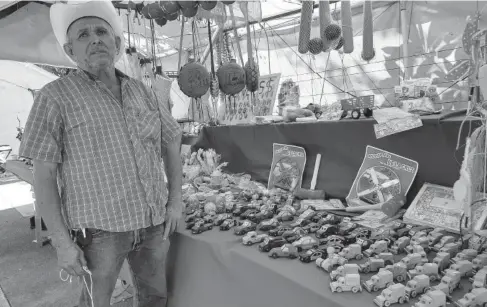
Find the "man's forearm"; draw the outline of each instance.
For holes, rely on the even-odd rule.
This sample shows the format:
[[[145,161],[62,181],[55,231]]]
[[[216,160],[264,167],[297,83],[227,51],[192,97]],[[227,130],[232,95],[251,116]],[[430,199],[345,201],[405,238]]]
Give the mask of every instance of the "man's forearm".
[[[72,243],[70,236],[62,215],[61,203],[57,183],[57,174],[56,169],[41,164],[34,162],[34,189],[36,201],[36,209],[45,222],[52,240],[53,246],[57,248],[65,246]]]
[[[180,137],[166,147],[164,158],[165,158],[164,162],[166,170],[166,174],[168,181],[168,196],[172,203],[182,203],[182,165],[180,153],[181,144]]]

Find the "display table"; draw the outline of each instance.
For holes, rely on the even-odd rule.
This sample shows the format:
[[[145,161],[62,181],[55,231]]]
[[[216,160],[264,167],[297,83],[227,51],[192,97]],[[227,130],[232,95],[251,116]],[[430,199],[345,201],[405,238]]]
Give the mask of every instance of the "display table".
[[[373,299],[381,292],[368,293],[365,289],[361,294],[354,294],[350,292],[332,293],[329,286],[330,279],[328,273],[317,268],[314,262],[305,264],[296,259],[271,259],[267,253],[261,253],[256,246],[245,246],[240,243],[241,237],[234,235],[232,231],[224,232],[215,229],[198,235],[191,235],[188,230],[182,230],[175,234],[171,241],[170,258],[168,262],[169,272],[168,280],[173,281],[168,285],[171,293],[168,307],[251,307],[334,307],[338,306],[349,307],[374,307]],[[456,290],[453,295],[455,301],[472,288],[464,277],[462,290]],[[362,281],[367,280],[372,274],[361,274]],[[393,306],[409,306],[416,302],[417,298],[406,304]],[[360,262],[352,261],[352,263],[366,262],[363,258]],[[434,257],[430,254],[430,261]]]
[[[424,182],[428,182],[451,187],[458,178],[460,165],[463,158],[463,146],[459,151],[455,151],[459,129],[464,116],[456,116],[445,118],[446,114],[421,117],[424,126],[418,128],[382,138],[376,139],[373,126],[376,122],[372,119],[324,121],[309,123],[288,123],[265,125],[206,127],[203,129],[195,148],[214,148],[222,157],[222,161],[230,162],[227,168],[232,173],[246,172],[255,180],[267,182],[272,158],[272,143],[278,143],[302,146],[307,150],[307,163],[303,179],[303,188],[309,188],[316,154],[321,152],[322,158],[316,189],[324,189],[329,196],[336,198],[346,197],[364,157],[366,146],[371,145],[417,161],[419,165],[419,171],[408,198],[410,202],[419,190]],[[461,139],[464,144],[466,134],[481,123],[470,120],[465,123]]]

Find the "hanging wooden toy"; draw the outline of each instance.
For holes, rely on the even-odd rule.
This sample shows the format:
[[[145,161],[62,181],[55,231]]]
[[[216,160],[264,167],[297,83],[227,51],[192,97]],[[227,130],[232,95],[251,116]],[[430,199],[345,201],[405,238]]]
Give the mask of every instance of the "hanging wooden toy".
[[[322,52],[324,48],[323,40],[319,37],[317,37],[312,39],[311,39],[308,44],[308,46],[309,52],[315,55],[316,55]]]
[[[216,7],[217,3],[217,1],[201,1],[199,2],[201,7],[202,8],[207,11],[211,11],[212,10]]]
[[[309,45],[311,30],[311,24],[314,5],[314,1],[302,1],[301,17],[300,22],[300,28],[298,42],[298,52],[305,55],[309,50]]]
[[[363,5],[363,50],[361,55],[363,60],[369,61],[375,57],[375,54],[373,38],[373,24],[372,5],[372,1],[366,0]]]
[[[157,4],[157,2],[154,4],[160,5],[165,14],[166,15],[170,15],[179,14],[181,7],[178,2],[179,1],[162,1],[158,2]]]
[[[181,13],[181,14],[187,18],[190,18],[195,17],[198,11],[199,7],[199,3],[196,1],[183,1],[188,4],[186,6],[182,6]]]
[[[342,37],[338,45],[336,49],[340,49],[338,47],[341,43],[343,46],[343,52],[347,54],[352,53],[354,49],[353,34],[352,22],[351,5],[350,1],[341,1],[341,13],[342,33]]]
[[[324,0],[326,1],[320,1],[319,4],[319,10],[320,32],[320,37],[322,41],[322,50],[325,52],[329,51],[330,47],[330,43],[327,39],[325,35],[325,29],[332,23],[331,19],[331,15],[330,4],[328,0]]]
[[[255,61],[253,56],[253,52],[250,26],[249,15],[248,2],[241,2],[242,6],[242,10],[245,16],[246,21],[247,37],[247,49],[248,61],[245,65],[246,86],[247,90],[253,93],[259,88],[259,77],[260,73],[258,65]],[[255,101],[255,96],[253,96],[251,101]]]

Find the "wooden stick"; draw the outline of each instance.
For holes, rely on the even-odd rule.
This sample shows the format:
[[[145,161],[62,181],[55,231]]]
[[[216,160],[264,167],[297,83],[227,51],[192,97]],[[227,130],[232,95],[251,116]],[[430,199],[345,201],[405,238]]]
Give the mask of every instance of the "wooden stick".
[[[316,157],[316,160],[314,168],[313,177],[312,177],[310,189],[313,190],[315,190],[316,185],[317,181],[317,177],[320,165],[321,159],[321,154],[318,153]]]

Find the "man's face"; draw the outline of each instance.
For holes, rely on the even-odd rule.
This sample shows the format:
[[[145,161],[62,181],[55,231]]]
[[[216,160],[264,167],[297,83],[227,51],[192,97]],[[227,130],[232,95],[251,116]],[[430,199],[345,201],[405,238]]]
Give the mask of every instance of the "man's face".
[[[110,67],[114,65],[114,60],[120,49],[121,37],[115,37],[114,31],[108,23],[101,19],[93,17],[86,17],[75,21],[70,27],[67,34],[68,42],[64,47],[66,52],[80,67],[97,70],[106,67]]]

